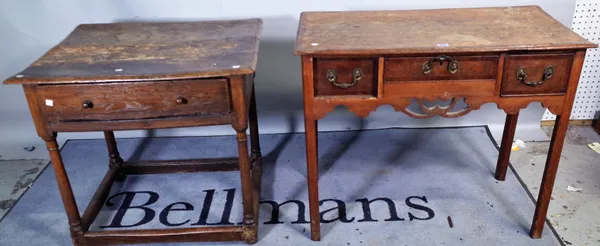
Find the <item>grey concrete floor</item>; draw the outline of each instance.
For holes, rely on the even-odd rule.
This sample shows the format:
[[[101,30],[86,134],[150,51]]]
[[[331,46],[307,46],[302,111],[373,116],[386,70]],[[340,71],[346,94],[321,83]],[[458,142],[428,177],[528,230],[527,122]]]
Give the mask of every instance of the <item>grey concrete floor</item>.
[[[586,146],[593,142],[600,142],[600,137],[590,126],[578,126],[569,128],[553,193],[553,198],[549,208],[548,217],[560,236],[567,245],[600,245],[600,155]],[[33,182],[37,176],[44,168],[49,160],[0,160],[0,219],[4,216]],[[531,193],[537,198],[539,187],[549,145],[549,142],[527,142],[525,148],[512,152],[510,160],[513,166]],[[569,185],[583,190],[576,192],[566,190]],[[545,131],[550,136],[552,128],[546,126]]]
[[[600,155],[589,148],[587,144],[594,142],[600,142],[600,136],[590,126],[578,126],[569,128],[562,154],[559,168],[547,217],[551,222],[566,245],[600,245]],[[532,194],[537,198],[541,181],[541,175],[545,166],[546,156],[549,146],[549,142],[527,142],[525,148],[512,152],[510,162]],[[567,190],[569,185],[582,190],[577,192]],[[552,127],[544,127],[544,131],[550,136]]]
[[[17,201],[22,194],[32,185],[36,178],[41,172],[47,164],[49,160],[0,160],[0,219],[4,216]]]

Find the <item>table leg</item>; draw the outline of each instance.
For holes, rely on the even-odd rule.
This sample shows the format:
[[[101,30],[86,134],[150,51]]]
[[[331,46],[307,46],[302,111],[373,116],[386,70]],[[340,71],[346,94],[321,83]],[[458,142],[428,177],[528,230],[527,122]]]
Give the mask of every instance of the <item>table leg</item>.
[[[257,111],[256,106],[255,92],[254,87],[252,89],[250,105],[249,114],[250,135],[251,137],[251,150],[252,160],[255,162],[261,162],[261,156],[259,140],[259,136]]]
[[[254,209],[252,193],[252,183],[250,163],[248,152],[247,141],[247,135],[245,131],[242,132],[237,132],[238,151],[239,159],[240,174],[242,186],[242,194],[244,215],[243,220],[243,225],[250,228],[254,227],[258,224],[254,216]],[[248,243],[252,243],[256,242],[256,235],[254,231],[253,235],[246,235],[243,239]]]
[[[262,169],[262,158],[259,141],[258,119],[256,105],[255,91],[254,86],[252,87],[251,98],[249,108],[249,121],[251,149],[252,178],[252,190],[253,216],[257,221],[259,217],[259,202],[261,198],[260,196]],[[258,221],[253,225],[252,230],[255,232],[252,239],[245,241],[249,243],[254,243],[257,241],[258,225]]]
[[[541,184],[535,212],[530,232],[530,236],[533,238],[541,238],[542,232],[546,218],[548,208],[560,158],[566,133],[568,126],[570,113],[561,115],[557,115],[551,141],[548,155],[545,167]]]
[[[518,117],[518,113],[514,114],[507,114],[502,138],[501,143],[495,174],[495,178],[500,181],[504,181],[508,167],[512,144],[514,137]]]
[[[81,218],[79,212],[68,177],[64,167],[61,155],[56,140],[56,134],[45,140],[55,174],[58,186],[62,200],[67,216],[74,245],[78,245],[79,238],[83,238],[83,230],[81,226]]]
[[[242,234],[243,240],[247,243],[252,244],[257,241],[257,219],[254,212],[255,204],[254,206],[253,184],[252,180],[251,167],[248,150],[246,129],[248,129],[248,121],[249,109],[245,94],[246,90],[251,89],[246,87],[246,76],[232,76],[230,79],[232,102],[233,109],[232,116],[232,127],[237,131],[236,136],[238,144],[238,158],[241,183],[243,206],[243,230]]]
[[[113,168],[119,170],[121,170],[121,169],[123,165],[123,160],[120,156],[117,146],[113,131],[104,131],[105,138],[109,154],[109,168]],[[114,178],[118,181],[124,181],[125,179],[125,175],[120,171],[119,171],[116,177]]]
[[[320,241],[320,221],[319,206],[318,183],[318,136],[317,138],[318,130],[318,121],[316,120],[310,119],[305,116],[305,129],[306,145],[307,167],[308,190],[309,198],[310,223],[311,229],[311,239],[314,241]]]

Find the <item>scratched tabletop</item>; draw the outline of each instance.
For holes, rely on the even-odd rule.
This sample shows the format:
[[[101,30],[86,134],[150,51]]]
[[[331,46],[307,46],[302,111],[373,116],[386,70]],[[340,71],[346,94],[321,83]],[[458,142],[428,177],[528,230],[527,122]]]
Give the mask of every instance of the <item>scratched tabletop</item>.
[[[23,71],[7,79],[4,84],[19,84],[86,83],[120,81],[141,81],[214,77],[253,73],[256,66],[259,38],[262,27],[262,19],[156,23],[131,23],[85,24],[77,26],[66,38]]]
[[[305,12],[301,15],[295,49],[295,55],[329,55],[390,54],[431,53],[526,50],[546,50],[566,48],[594,48],[595,45],[576,34],[549,15],[538,6],[520,6],[516,7],[473,8],[420,10],[315,12]]]

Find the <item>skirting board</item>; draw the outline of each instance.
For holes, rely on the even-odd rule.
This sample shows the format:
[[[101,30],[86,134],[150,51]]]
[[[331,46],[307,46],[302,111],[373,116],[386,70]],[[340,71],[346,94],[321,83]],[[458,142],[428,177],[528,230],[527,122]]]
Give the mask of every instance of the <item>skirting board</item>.
[[[591,124],[595,121],[593,120],[570,120],[569,123],[570,126],[578,126],[593,125]],[[550,120],[546,121],[541,121],[541,126],[554,126],[555,121],[553,120]]]

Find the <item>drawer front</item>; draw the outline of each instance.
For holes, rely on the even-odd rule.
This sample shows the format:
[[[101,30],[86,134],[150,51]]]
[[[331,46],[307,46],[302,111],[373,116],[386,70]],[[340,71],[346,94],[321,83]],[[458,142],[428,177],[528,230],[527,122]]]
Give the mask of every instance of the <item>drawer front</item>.
[[[528,54],[506,55],[501,90],[501,95],[525,95],[564,94],[566,90],[574,55],[573,53],[562,53],[558,54]]]
[[[384,82],[391,82],[422,81],[443,80],[475,80],[496,79],[499,59],[498,55],[480,56],[453,56],[439,55],[441,56],[419,57],[408,57],[386,58],[384,65]]]
[[[377,71],[378,58],[366,58],[350,59],[315,59],[314,66],[314,78],[315,96],[324,96],[345,95],[352,96],[356,95],[361,96],[377,96]]]
[[[195,80],[173,81],[93,84],[69,85],[53,85],[39,86],[37,90],[42,109],[47,119],[52,122],[69,121],[104,120],[120,120],[199,115],[221,114],[230,113],[230,105],[228,84],[226,79],[219,79],[215,80]]]

